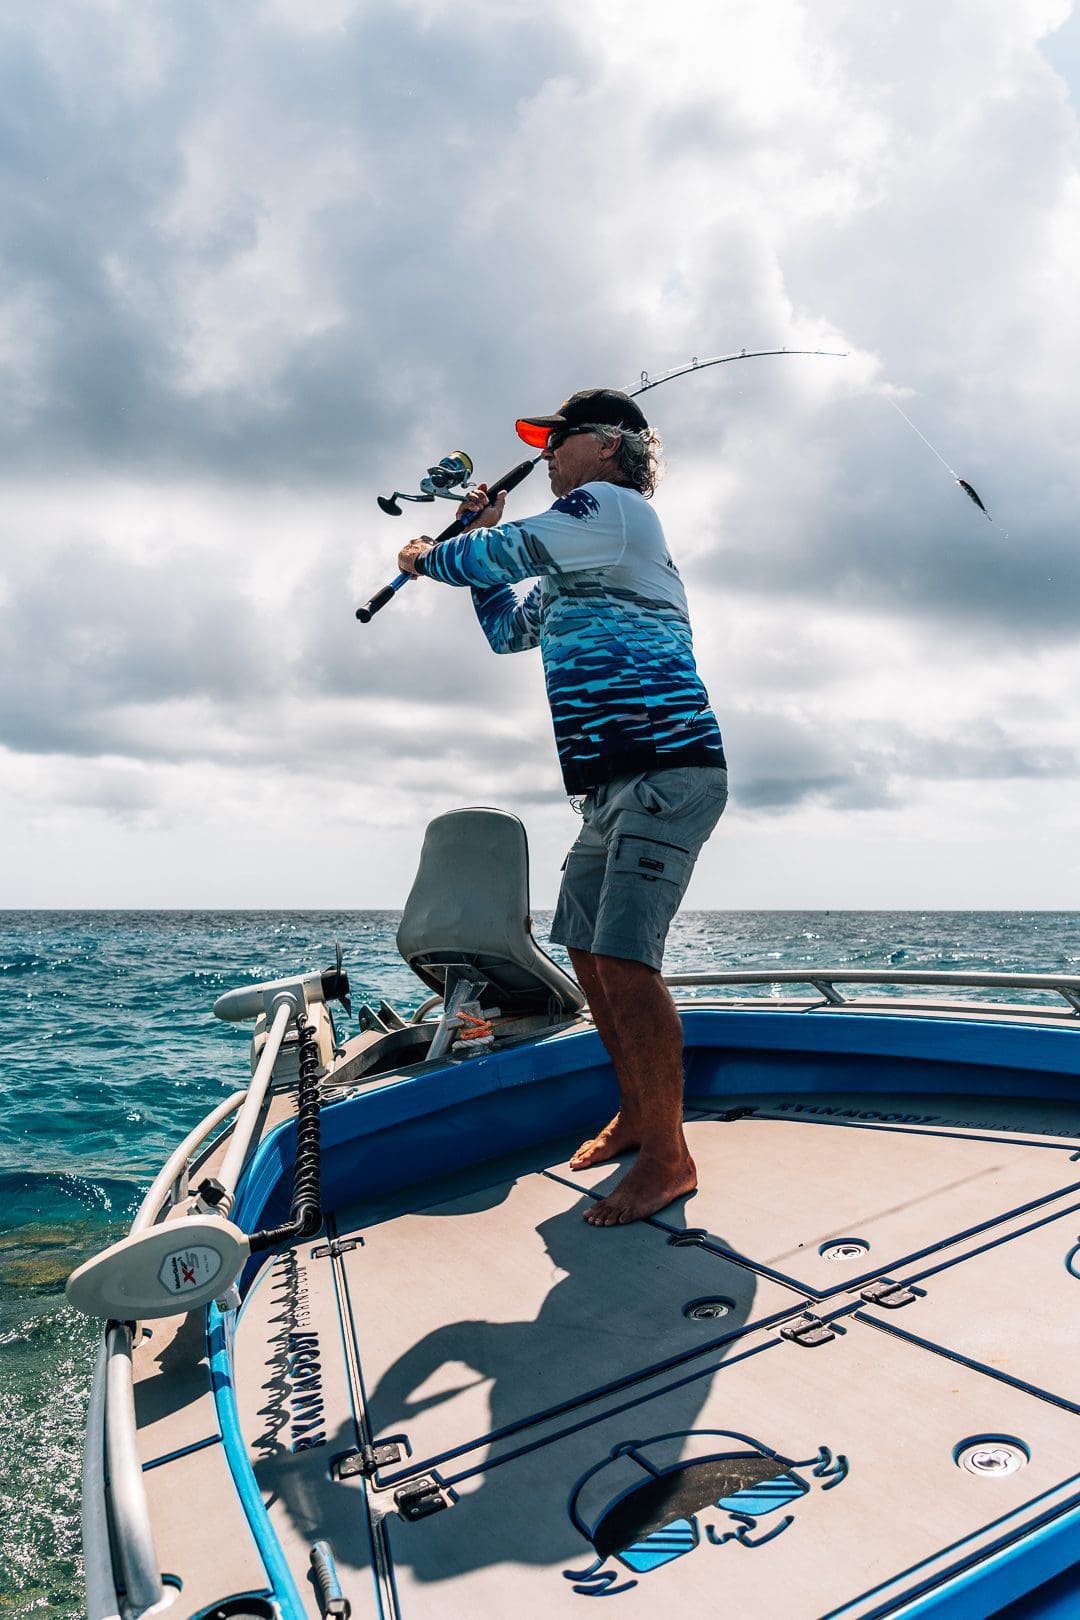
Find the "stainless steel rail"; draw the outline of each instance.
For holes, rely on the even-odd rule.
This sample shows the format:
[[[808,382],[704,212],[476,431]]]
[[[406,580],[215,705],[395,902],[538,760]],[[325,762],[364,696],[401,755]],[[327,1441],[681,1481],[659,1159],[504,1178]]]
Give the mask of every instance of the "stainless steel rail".
[[[123,1609],[125,1620],[133,1620],[152,1611],[164,1598],[138,1450],[134,1397],[131,1323],[109,1323],[104,1333],[92,1385],[83,1463],[82,1526],[88,1620],[118,1620],[120,1609],[111,1542],[115,1545],[120,1577],[126,1594]],[[149,1228],[176,1199],[173,1195],[184,1183],[188,1162],[212,1133],[244,1103],[249,1093],[242,1090],[225,1099],[201,1121],[169,1157],[146,1194],[130,1230],[132,1235]],[[107,1459],[113,1533],[110,1538],[105,1479]]]
[[[83,1459],[83,1485],[81,1511],[86,1603],[88,1620],[120,1620],[120,1605],[114,1577],[105,1494],[104,1439],[106,1374],[108,1351],[104,1334],[99,1347],[90,1394]]]
[[[859,1008],[860,1002],[855,998],[845,998],[836,987],[843,985],[946,987],[961,990],[1003,989],[1054,992],[1067,1002],[1073,1013],[1080,1017],[1080,975],[939,970],[857,969],[805,969],[740,970],[664,975],[664,982],[672,987],[709,986],[729,988],[756,985],[810,985],[819,993],[828,1007]]]
[[[241,1106],[247,1095],[247,1091],[238,1091],[224,1101],[200,1122],[170,1156],[150,1187],[131,1226],[129,1235],[134,1235],[155,1224],[164,1207],[167,1194],[170,1207],[186,1196],[186,1178],[188,1164],[196,1151],[213,1131]]]
[[[228,1149],[218,1177],[225,1190],[218,1211],[225,1217],[231,1212],[241,1171],[246,1159],[281,1045],[289,1024],[303,1007],[295,998],[282,993],[274,1002],[273,1019],[233,1131]]]
[[[109,1486],[116,1536],[116,1545],[125,1594],[124,1611],[133,1620],[153,1610],[163,1600],[163,1585],[147,1507],[137,1446],[132,1358],[132,1329],[129,1323],[110,1323],[106,1331],[107,1358],[106,1375],[105,1451],[109,1470]]]
[[[89,1620],[117,1620],[118,1588],[124,1592],[123,1620],[140,1620],[166,1602],[153,1536],[137,1442],[133,1365],[133,1324],[111,1321],[106,1327],[93,1379],[83,1462],[83,1535]],[[239,1110],[219,1177],[226,1191],[219,1212],[228,1216],[288,1025],[306,1004],[304,990],[285,980],[272,999],[262,994],[270,1028],[249,1086],[218,1104],[172,1153],[145,1196],[131,1228],[131,1236],[149,1229],[186,1193],[188,1160],[226,1118]]]

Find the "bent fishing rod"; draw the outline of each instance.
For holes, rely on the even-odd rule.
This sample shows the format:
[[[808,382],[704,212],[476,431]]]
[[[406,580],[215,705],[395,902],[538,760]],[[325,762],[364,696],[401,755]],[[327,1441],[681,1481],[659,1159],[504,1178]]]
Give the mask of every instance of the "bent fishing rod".
[[[401,516],[400,500],[421,503],[432,502],[438,497],[460,500],[469,492],[468,480],[473,473],[473,461],[464,451],[456,451],[430,467],[419,485],[419,493],[412,495],[396,490],[390,497],[378,496],[378,505],[387,515]],[[831,351],[805,351],[782,349],[739,352],[701,360],[697,357],[654,378],[642,370],[637,386],[624,391],[630,397],[635,397],[677,377],[718,365],[747,359],[780,355],[846,357],[846,353]],[[366,603],[356,609],[356,618],[365,625],[416,575],[402,571]],[[518,464],[488,488],[489,501],[518,487],[542,458],[542,453]],[[458,536],[480,515],[470,513],[456,519],[434,538],[435,545]]]

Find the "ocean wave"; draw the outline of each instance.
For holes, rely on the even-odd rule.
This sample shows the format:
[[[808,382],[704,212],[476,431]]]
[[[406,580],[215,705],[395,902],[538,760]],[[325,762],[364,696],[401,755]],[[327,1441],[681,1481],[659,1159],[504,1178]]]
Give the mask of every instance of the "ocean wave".
[[[9,1168],[0,1170],[0,1233],[9,1232],[30,1224],[66,1227],[73,1221],[88,1222],[98,1228],[132,1219],[145,1189],[134,1179],[61,1170],[49,1172]]]

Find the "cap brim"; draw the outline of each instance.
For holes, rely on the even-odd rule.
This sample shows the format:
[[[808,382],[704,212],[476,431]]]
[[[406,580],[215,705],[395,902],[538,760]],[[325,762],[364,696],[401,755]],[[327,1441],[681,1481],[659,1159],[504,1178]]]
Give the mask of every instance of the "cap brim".
[[[558,416],[528,419],[518,419],[515,425],[518,436],[531,447],[545,450],[549,435],[554,430],[565,426],[565,420]]]

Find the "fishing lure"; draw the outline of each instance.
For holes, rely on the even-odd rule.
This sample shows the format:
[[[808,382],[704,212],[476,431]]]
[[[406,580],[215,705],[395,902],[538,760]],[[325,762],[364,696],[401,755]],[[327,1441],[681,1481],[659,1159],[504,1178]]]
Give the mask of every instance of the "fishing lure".
[[[978,508],[992,525],[998,527],[978,493],[968,481],[960,477],[956,472],[902,409],[891,395],[886,393],[884,396],[902,418],[948,471],[955,482]]]

